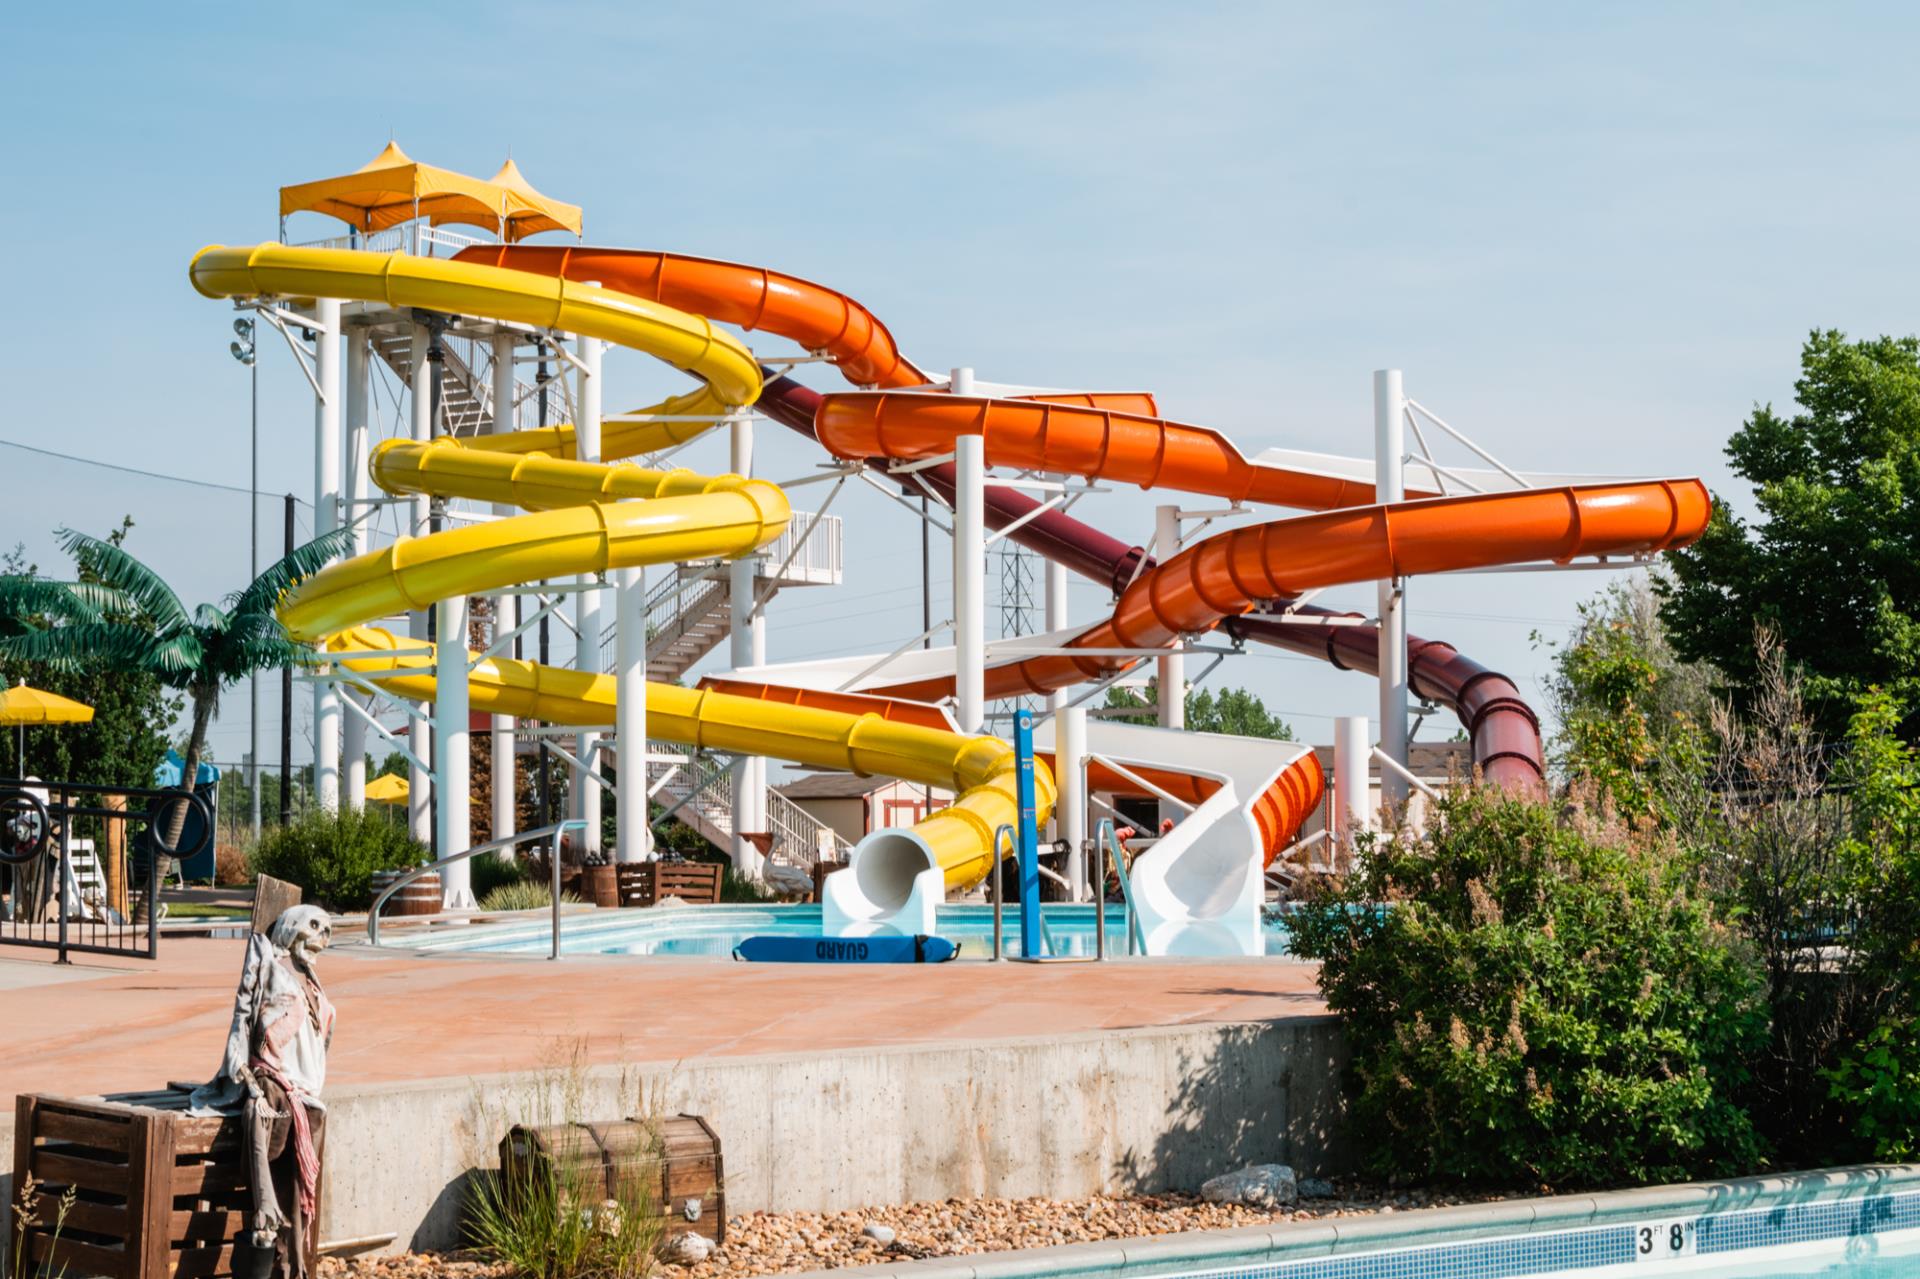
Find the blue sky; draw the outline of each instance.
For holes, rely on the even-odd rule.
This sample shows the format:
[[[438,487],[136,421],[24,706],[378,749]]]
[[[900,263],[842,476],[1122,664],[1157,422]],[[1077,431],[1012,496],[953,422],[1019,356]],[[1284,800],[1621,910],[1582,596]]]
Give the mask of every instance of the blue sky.
[[[1720,444],[1756,401],[1789,402],[1800,340],[1815,325],[1865,334],[1914,332],[1920,190],[1909,60],[1920,22],[1906,5],[892,5],[509,5],[475,1],[404,22],[393,5],[234,14],[209,6],[34,6],[12,19],[20,51],[0,90],[10,129],[4,363],[10,395],[0,439],[243,487],[247,476],[247,379],[225,353],[231,312],[187,288],[186,262],[202,244],[272,238],[276,187],[355,168],[393,135],[417,158],[486,175],[510,149],[534,183],[587,209],[588,241],[731,257],[813,277],[865,300],[925,367],[967,364],[992,381],[1155,390],[1168,415],[1220,427],[1249,449],[1281,444],[1356,454],[1370,450],[1370,370],[1403,367],[1409,391],[1516,465],[1538,469],[1698,475],[1739,503]],[[0,449],[0,541],[52,566],[56,524],[101,531],[131,512],[136,549],[196,596],[224,594],[246,573],[245,499]],[[781,598],[771,616],[774,660],[889,648],[918,629],[917,533],[879,497],[848,494],[849,584]],[[1535,686],[1546,664],[1530,633],[1561,634],[1598,574],[1416,580],[1412,623]],[[1263,655],[1233,660],[1213,678],[1254,687],[1311,739],[1327,740],[1331,715],[1371,709],[1371,685],[1302,661]],[[311,406],[287,352],[270,349],[262,371],[263,489],[310,493]],[[1081,503],[1080,515],[1133,541],[1149,532],[1153,498],[1135,492]],[[611,361],[610,408],[684,384],[626,353]],[[763,475],[799,476],[821,458],[764,427]],[[244,742],[244,699],[234,700],[214,739],[226,759]],[[1090,620],[1102,596],[1076,586],[1074,607]],[[318,218],[295,225],[294,239],[333,233]],[[693,464],[725,465],[717,444]]]

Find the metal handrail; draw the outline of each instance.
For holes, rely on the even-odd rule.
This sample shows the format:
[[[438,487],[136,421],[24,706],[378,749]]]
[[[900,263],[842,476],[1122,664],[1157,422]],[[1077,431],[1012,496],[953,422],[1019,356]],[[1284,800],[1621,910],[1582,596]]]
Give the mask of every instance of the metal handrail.
[[[1096,829],[1096,843],[1102,850],[1102,859],[1110,852],[1115,872],[1122,891],[1127,923],[1127,952],[1130,956],[1145,952],[1144,936],[1141,930],[1123,850],[1119,844],[1114,820],[1102,818]],[[1105,892],[1103,865],[1101,878],[1096,893],[1097,900],[1104,908]]]
[[[996,828],[993,841],[991,879],[993,914],[993,960],[998,961],[1005,959],[1003,948],[1003,899],[1001,869],[1004,859],[1002,851],[1002,835],[1006,837],[1008,847],[1017,849],[1017,836],[1013,824],[1004,823]],[[1036,920],[1043,944],[1048,953],[1044,956],[1021,956],[1019,962],[1040,962],[1052,960],[1066,960],[1070,962],[1084,962],[1084,957],[1063,956],[1047,924],[1044,908],[1036,905]],[[1096,959],[1104,958],[1103,921],[1098,927]]]
[[[990,877],[993,903],[993,961],[1003,961],[1003,926],[1002,921],[1003,897],[1000,872],[1002,863],[1001,844],[1002,832],[1007,836],[1010,845],[1016,838],[1014,826],[1004,823],[997,827],[994,833]]]
[[[554,824],[492,841],[408,870],[374,900],[367,921],[369,945],[379,947],[380,909],[394,894],[427,873],[481,854],[512,847],[520,843],[557,835],[568,829],[583,828],[588,824],[584,819],[568,819]],[[548,850],[552,876],[552,959],[558,959],[560,952],[561,879],[559,850],[556,843]]]

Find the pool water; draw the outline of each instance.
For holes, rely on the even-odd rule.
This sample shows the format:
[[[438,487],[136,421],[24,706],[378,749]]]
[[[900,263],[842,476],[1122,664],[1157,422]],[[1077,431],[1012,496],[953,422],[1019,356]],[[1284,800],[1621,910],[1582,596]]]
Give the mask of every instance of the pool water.
[[[563,923],[562,948],[566,954],[652,955],[730,957],[735,946],[749,936],[819,937],[824,933],[819,905],[769,906],[723,905],[658,908],[568,916]],[[420,949],[505,954],[547,954],[550,948],[550,925],[545,914],[522,921],[445,932],[413,943]],[[936,933],[960,945],[960,959],[984,959],[992,956],[993,910],[985,905],[943,905],[938,909]],[[1053,948],[1040,953],[1089,958],[1095,954],[1094,906],[1061,903],[1045,906],[1041,918]],[[1127,955],[1125,907],[1110,903],[1106,908],[1107,955]],[[1020,956],[1020,910],[1010,905],[1003,913],[1003,954]],[[1283,926],[1270,922],[1265,929],[1266,954],[1285,955],[1288,940]]]

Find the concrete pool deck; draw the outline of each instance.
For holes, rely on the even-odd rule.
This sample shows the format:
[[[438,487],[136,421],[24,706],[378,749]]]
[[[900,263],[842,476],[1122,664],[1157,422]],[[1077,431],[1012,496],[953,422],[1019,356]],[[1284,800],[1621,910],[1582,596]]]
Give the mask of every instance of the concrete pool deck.
[[[747,965],[712,959],[583,955],[561,959],[418,954],[346,944],[325,958],[324,979],[341,1017],[330,1057],[323,1239],[395,1235],[400,1245],[441,1248],[456,1243],[470,1169],[489,1167],[509,1123],[692,1112],[708,1119],[725,1142],[728,1211],[828,1210],[956,1196],[1066,1194],[1192,1186],[1225,1166],[1285,1161],[1314,1170],[1338,1165],[1342,1036],[1317,995],[1314,967],[1282,959],[1117,961],[1046,966],[965,962],[931,966]],[[55,968],[50,952],[0,950],[0,1096],[32,1091],[84,1096],[204,1079],[217,1067],[242,954],[239,939],[164,938],[158,963],[87,959]],[[12,1108],[0,1116],[0,1152],[12,1148]]]
[[[599,1065],[988,1041],[1143,1028],[1257,1023],[1324,1013],[1311,965],[1272,959],[1139,961],[1044,966],[966,962],[926,967],[761,966],[700,959],[569,956],[559,961],[464,955],[427,957],[344,944],[326,958],[322,975],[341,1018],[330,1058],[329,1086],[396,1083],[542,1069],[564,1056]],[[77,956],[72,967],[54,967],[50,951],[0,949],[0,1097],[31,1091],[89,1094],[155,1087],[169,1080],[203,1080],[217,1067],[242,954],[238,939],[165,938],[156,962]]]

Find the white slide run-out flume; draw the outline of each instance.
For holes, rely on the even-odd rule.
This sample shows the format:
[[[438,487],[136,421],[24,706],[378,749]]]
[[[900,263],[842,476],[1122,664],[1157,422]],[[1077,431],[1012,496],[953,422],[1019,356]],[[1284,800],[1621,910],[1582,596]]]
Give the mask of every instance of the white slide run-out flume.
[[[1171,771],[1219,780],[1220,786],[1134,862],[1130,875],[1133,900],[1148,955],[1261,955],[1265,950],[1261,916],[1265,851],[1252,805],[1312,747],[1298,743],[1088,720],[1086,752],[1126,768]],[[1035,728],[1035,751],[1051,754],[1054,748],[1054,726],[1050,720]]]

